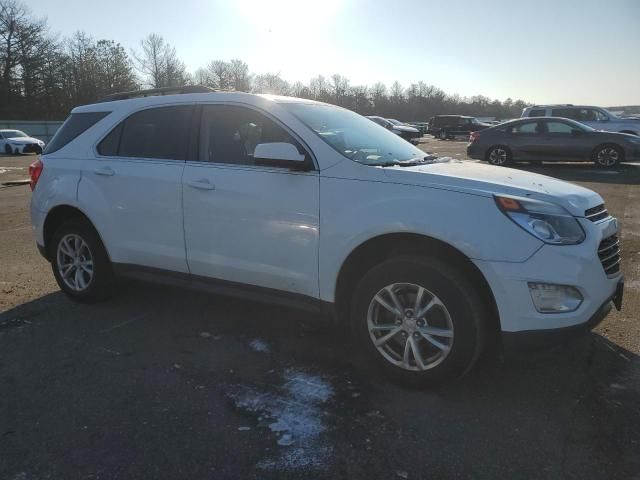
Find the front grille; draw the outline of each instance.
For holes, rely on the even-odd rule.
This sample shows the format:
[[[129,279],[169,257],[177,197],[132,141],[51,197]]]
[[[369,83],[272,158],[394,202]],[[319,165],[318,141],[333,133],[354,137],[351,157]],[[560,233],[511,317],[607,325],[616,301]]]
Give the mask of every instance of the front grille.
[[[595,207],[590,208],[585,211],[585,217],[592,222],[596,222],[609,217],[609,215],[606,209],[604,203]]]
[[[620,272],[621,252],[619,240],[616,234],[602,240],[598,248],[598,255],[607,276],[614,276]]]

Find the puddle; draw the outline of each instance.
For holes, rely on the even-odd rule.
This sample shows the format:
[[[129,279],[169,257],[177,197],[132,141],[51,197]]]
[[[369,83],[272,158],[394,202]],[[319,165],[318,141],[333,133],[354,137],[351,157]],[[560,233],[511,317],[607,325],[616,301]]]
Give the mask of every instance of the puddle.
[[[271,391],[266,386],[259,388],[244,386],[234,386],[228,394],[238,409],[257,416],[259,427],[267,428],[276,434],[276,451],[258,463],[258,467],[267,470],[323,469],[327,467],[334,451],[327,438],[323,435],[327,428],[325,424],[325,405],[334,395],[333,387],[323,378],[291,367],[282,374],[283,383]]]

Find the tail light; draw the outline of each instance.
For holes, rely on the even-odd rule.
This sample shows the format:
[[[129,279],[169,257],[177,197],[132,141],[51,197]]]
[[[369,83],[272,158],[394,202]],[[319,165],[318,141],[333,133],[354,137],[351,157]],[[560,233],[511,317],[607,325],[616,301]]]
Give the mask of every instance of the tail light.
[[[472,143],[480,139],[480,132],[476,131],[470,133],[469,141]]]
[[[34,190],[43,170],[43,162],[39,159],[29,165],[28,170],[29,175],[30,179],[30,183],[29,184],[32,191]]]

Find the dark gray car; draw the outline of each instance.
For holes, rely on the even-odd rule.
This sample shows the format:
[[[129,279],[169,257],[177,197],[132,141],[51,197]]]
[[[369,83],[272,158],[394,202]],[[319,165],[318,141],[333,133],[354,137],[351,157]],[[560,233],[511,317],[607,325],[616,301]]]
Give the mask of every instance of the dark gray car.
[[[467,147],[467,155],[471,158],[484,160],[494,165],[505,165],[513,161],[594,161],[598,166],[611,167],[623,161],[640,161],[640,137],[627,134],[599,131],[570,119],[551,117],[539,117],[534,119],[518,120],[511,121],[477,132],[470,133],[470,142]]]

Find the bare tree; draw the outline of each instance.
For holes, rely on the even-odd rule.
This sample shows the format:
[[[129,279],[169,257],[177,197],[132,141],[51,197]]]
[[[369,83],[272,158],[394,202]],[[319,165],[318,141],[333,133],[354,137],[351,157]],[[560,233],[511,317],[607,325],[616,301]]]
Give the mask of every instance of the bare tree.
[[[290,88],[288,82],[282,79],[279,74],[267,73],[266,74],[256,75],[253,90],[256,93],[261,93],[281,95],[288,95]]]
[[[207,70],[210,80],[211,86],[223,90],[230,90],[232,79],[231,66],[229,63],[222,60],[214,60],[207,66]]]
[[[170,44],[166,43],[162,36],[152,33],[140,42],[141,52],[132,51],[136,63],[136,67],[143,77],[144,84],[156,88],[186,85],[188,81],[185,67],[183,62],[178,59],[175,49]]]

